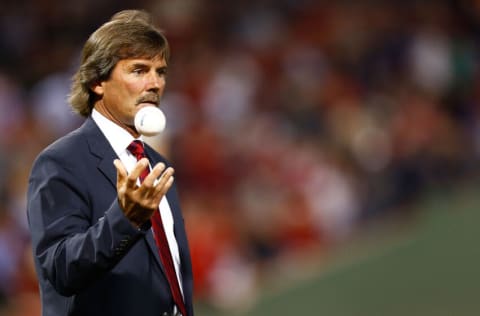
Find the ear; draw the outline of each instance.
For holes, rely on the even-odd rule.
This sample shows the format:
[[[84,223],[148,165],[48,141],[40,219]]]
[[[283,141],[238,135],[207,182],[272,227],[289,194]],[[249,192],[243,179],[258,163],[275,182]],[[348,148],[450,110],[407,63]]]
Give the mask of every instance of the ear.
[[[100,96],[102,96],[104,94],[104,90],[103,81],[99,81],[92,84],[90,88],[94,93]]]

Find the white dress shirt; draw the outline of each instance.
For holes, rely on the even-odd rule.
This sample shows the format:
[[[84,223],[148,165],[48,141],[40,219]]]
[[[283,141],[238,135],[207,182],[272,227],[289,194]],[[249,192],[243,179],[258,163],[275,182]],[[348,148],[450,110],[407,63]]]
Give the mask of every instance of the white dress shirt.
[[[136,157],[127,150],[128,146],[135,138],[124,129],[104,116],[93,108],[92,114],[92,118],[98,126],[127,170],[127,172],[131,172],[137,162]],[[162,198],[159,207],[160,213],[174,264],[177,277],[182,294],[183,296],[183,292],[180,273],[180,260],[178,246],[174,233],[174,225],[172,213],[168,202],[166,196]],[[143,143],[143,138],[139,138]],[[152,168],[150,164],[150,170]]]

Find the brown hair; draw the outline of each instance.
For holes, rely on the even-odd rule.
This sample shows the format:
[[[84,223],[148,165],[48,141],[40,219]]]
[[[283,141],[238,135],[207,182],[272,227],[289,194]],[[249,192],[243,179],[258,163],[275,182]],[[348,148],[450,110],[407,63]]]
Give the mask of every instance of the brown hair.
[[[91,89],[92,85],[98,82],[103,81],[108,79],[113,69],[119,60],[130,58],[152,58],[159,55],[168,61],[170,53],[167,40],[160,30],[153,25],[151,17],[147,12],[135,10],[125,10],[117,13],[113,17],[94,32],[85,43],[82,53],[81,65],[73,78],[69,100],[71,106],[75,112],[85,117],[91,114],[95,101],[98,97]]]

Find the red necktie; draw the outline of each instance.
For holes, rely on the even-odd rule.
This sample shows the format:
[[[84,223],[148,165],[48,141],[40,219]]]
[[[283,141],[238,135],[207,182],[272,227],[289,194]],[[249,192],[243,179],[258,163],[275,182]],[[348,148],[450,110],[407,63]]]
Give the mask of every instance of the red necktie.
[[[159,210],[156,210],[151,218],[151,220],[155,239],[162,263],[165,269],[166,274],[170,287],[174,301],[183,316],[187,316],[186,310],[180,290],[179,285],[174,266],[169,246],[164,229]],[[135,140],[126,148],[136,157],[137,161],[145,157],[144,147],[142,142],[138,140]],[[141,183],[149,173],[149,168],[147,167],[141,174],[139,178]]]

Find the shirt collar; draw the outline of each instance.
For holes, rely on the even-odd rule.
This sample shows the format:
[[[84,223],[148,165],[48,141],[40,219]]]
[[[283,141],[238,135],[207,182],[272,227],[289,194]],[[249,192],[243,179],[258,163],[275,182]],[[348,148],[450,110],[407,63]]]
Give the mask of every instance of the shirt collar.
[[[98,126],[110,144],[117,155],[118,156],[125,152],[128,146],[135,138],[129,133],[124,129],[112,121],[107,118],[99,112],[93,108],[92,113],[92,118]],[[143,142],[141,135],[138,139]]]

